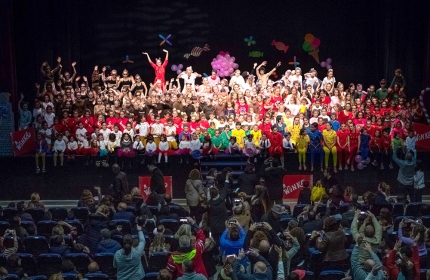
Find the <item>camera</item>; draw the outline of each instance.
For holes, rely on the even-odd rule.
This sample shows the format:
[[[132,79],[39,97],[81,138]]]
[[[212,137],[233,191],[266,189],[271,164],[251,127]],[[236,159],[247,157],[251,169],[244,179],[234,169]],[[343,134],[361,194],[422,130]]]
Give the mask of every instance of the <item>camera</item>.
[[[236,258],[236,255],[234,254],[230,254],[232,255],[228,255],[225,257],[230,258],[231,257]]]
[[[180,220],[180,223],[188,223],[188,219],[186,218],[180,218],[179,222]]]

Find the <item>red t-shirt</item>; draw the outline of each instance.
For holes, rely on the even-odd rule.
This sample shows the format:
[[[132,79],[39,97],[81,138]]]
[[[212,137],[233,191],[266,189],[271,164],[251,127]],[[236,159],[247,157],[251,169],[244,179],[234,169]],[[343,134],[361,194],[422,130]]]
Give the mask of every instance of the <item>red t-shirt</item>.
[[[341,146],[344,147],[347,143],[348,142],[347,140],[350,133],[351,132],[347,129],[346,128],[343,132],[341,129],[339,129],[336,134],[337,134],[338,139]]]

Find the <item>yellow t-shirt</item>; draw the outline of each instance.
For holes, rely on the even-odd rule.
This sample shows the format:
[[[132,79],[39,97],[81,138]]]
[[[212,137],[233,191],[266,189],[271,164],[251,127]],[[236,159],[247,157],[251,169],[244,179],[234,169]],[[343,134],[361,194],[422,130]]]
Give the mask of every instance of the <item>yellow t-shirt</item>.
[[[302,136],[299,135],[296,140],[296,145],[297,149],[302,149],[300,150],[307,149],[308,145],[310,141],[310,139],[308,135]]]
[[[253,136],[253,140],[256,146],[258,147],[260,139],[261,139],[262,135],[262,134],[261,130],[256,130],[258,131],[252,130],[251,129],[250,134],[254,135]]]
[[[337,135],[335,131],[333,129],[329,131],[325,130],[324,129],[323,133],[322,133],[325,138],[325,144],[331,146],[335,144],[335,140]]]
[[[244,130],[243,129],[237,130],[239,129],[233,129],[231,135],[231,137],[236,137],[236,143],[240,146],[238,147],[243,148],[243,139],[244,139],[246,135]]]
[[[300,125],[295,125],[291,126],[291,129],[290,127],[289,131],[291,134],[291,139],[292,143],[296,144],[296,139],[299,137],[301,128],[302,128],[302,125],[298,124]]]

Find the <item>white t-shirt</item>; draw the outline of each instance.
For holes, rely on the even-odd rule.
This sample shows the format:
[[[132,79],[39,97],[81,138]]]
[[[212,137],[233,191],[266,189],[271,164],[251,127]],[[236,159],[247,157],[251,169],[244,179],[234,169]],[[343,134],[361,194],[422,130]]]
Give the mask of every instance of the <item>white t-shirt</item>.
[[[336,81],[334,75],[333,77],[329,79],[328,77],[325,77],[322,82],[322,86],[324,86],[329,83],[332,83],[334,85]]]
[[[175,141],[175,137],[173,136],[169,136],[171,133],[175,133],[176,135],[176,127],[174,126],[166,126],[165,129],[167,137],[167,141],[170,142]]]
[[[305,83],[307,84],[305,85],[311,85],[313,88],[314,84],[318,84],[319,79],[316,77],[310,77],[308,78],[307,78]]]
[[[151,152],[155,152],[157,148],[156,145],[156,143],[155,142],[149,143],[151,142],[147,142],[145,149],[146,151]]]
[[[159,144],[159,150],[162,151],[167,151],[169,147],[168,142],[166,141],[163,142],[162,140]]]
[[[188,148],[189,150],[190,146],[190,142],[186,140],[184,140],[180,142],[179,145],[179,149],[184,149]]]
[[[112,131],[108,128],[104,129],[106,130],[101,129],[100,132],[101,134],[102,132],[103,138],[106,142],[107,141],[109,137],[109,135]]]
[[[49,113],[45,113],[44,116],[44,118],[47,123],[50,128],[54,123],[55,114],[53,113],[47,114]]]
[[[156,124],[158,123],[155,123],[151,124],[151,125],[153,136],[156,138],[160,136],[163,132],[164,125],[160,123]]]
[[[197,150],[199,150],[201,146],[201,143],[199,139],[195,139],[197,140],[191,140],[190,143],[190,148],[192,151]]]
[[[193,73],[192,73],[189,77],[187,73],[183,73],[180,77],[181,78],[184,80],[184,91],[186,87],[185,85],[187,84],[191,84],[191,86],[194,90],[195,86],[195,81],[197,77],[197,75]]]
[[[86,132],[88,131],[84,128],[80,129],[79,127],[76,131],[76,136],[79,141],[83,141],[81,140],[86,137]]]
[[[72,141],[74,142],[68,142],[67,146],[69,150],[73,151],[77,149],[78,147],[78,145],[76,141]]]
[[[147,136],[148,134],[149,127],[150,127],[148,123],[146,122],[138,124],[137,124],[135,128],[137,130],[139,130],[139,135],[142,136]]]
[[[47,130],[41,129],[39,131],[40,133],[45,134],[45,139],[48,145],[51,145],[52,142],[51,139],[52,132],[51,129],[48,128]]]

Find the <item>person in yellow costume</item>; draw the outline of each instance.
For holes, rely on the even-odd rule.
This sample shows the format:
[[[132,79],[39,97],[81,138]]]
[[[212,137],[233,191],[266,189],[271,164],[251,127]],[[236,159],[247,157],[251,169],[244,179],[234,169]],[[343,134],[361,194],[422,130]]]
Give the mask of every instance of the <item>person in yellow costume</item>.
[[[245,131],[241,128],[241,124],[240,122],[236,122],[235,130],[234,128],[231,133],[231,137],[236,137],[236,143],[239,145],[240,149],[243,149],[245,136],[246,136]]]
[[[332,129],[332,124],[329,122],[326,123],[326,129],[322,132],[323,136],[324,144],[323,148],[325,156],[325,166],[327,169],[330,153],[332,153],[333,157],[334,172],[335,171],[336,173],[337,159],[337,147],[336,149],[337,136],[336,132]]]
[[[296,145],[296,141],[299,136],[300,132],[301,128],[302,130],[302,124],[301,126],[299,117],[295,117],[292,125],[289,131],[291,134],[291,140],[294,145]]]
[[[254,128],[250,131],[250,134],[254,135],[253,136],[253,140],[256,146],[258,147],[260,140],[262,136],[262,133],[260,129],[259,129],[257,124],[256,124],[252,127]]]
[[[299,135],[296,140],[296,145],[298,156],[299,166],[299,170],[302,170],[302,166],[303,166],[303,170],[307,170],[306,163],[306,153],[309,145],[310,139],[305,128],[302,128]]]

